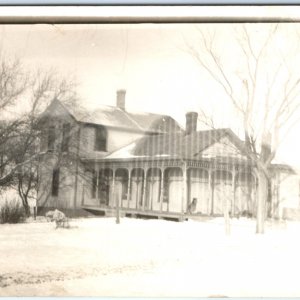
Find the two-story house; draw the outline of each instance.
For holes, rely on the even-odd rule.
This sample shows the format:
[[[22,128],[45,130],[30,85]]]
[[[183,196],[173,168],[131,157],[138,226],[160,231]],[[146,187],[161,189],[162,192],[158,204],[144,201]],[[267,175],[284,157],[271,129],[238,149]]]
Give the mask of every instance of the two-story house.
[[[134,113],[125,111],[125,90],[118,90],[117,94],[116,107],[106,106],[99,106],[98,110],[90,111],[73,109],[65,106],[58,100],[54,100],[40,117],[39,126],[41,133],[41,152],[44,153],[39,164],[39,179],[38,204],[40,213],[45,209],[57,207],[73,214],[82,214],[81,202],[84,188],[96,180],[92,178],[91,182],[87,182],[90,178],[90,165],[92,164],[93,171],[99,173],[97,161],[101,160],[109,154],[125,146],[142,137],[164,134],[168,132],[182,132],[181,128],[175,120],[169,116],[147,113]]]
[[[117,107],[103,106],[92,112],[77,112],[67,108],[57,100],[53,101],[40,118],[41,142],[41,150],[45,153],[40,160],[38,202],[40,213],[48,209],[58,208],[70,215],[81,215],[85,212],[97,214],[112,214],[118,208],[123,214],[134,215],[160,216],[174,218],[181,218],[190,214],[207,215],[223,215],[225,204],[231,215],[251,214],[255,213],[257,183],[252,164],[243,153],[243,142],[229,129],[197,131],[198,114],[194,112],[186,113],[186,129],[184,131],[171,116],[145,113],[133,113],[125,110],[125,91],[120,89],[117,93]],[[273,175],[270,185],[272,192],[272,200],[269,204],[272,214],[280,217],[282,213],[282,204],[287,198],[294,199],[298,208],[299,189],[298,178],[289,166],[282,165],[273,165]],[[290,187],[288,192],[294,195],[286,195],[283,189],[284,185]]]

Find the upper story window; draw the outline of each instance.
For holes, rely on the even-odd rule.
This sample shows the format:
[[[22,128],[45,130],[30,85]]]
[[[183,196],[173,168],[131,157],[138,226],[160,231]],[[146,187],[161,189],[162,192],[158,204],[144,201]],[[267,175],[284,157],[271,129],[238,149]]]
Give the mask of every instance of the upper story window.
[[[69,151],[70,136],[71,132],[71,127],[69,123],[65,123],[66,124],[63,124],[62,141],[61,148],[62,152],[66,152]]]
[[[106,151],[107,143],[107,133],[105,128],[100,126],[95,128],[95,145],[94,150],[97,151]]]
[[[50,126],[48,129],[48,151],[54,151],[55,141],[55,128],[54,126]]]

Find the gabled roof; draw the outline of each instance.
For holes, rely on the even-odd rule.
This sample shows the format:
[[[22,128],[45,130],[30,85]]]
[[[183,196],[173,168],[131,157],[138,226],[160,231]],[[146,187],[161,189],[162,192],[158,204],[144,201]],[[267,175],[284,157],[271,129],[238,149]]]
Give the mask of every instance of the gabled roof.
[[[109,106],[101,105],[98,109],[91,111],[84,109],[79,110],[73,107],[67,107],[58,100],[54,100],[42,115],[41,117],[51,114],[56,107],[59,107],[70,114],[75,120],[79,122],[97,125],[101,125],[110,127],[121,128],[137,131],[148,131],[156,133],[163,133],[167,132],[165,127],[159,126],[158,127],[158,123],[162,123],[168,120],[170,122],[174,124],[173,129],[178,132],[183,131],[179,125],[174,119],[169,116],[157,114],[150,113],[128,112],[123,110],[118,107]]]
[[[107,126],[111,127],[124,128],[134,130],[141,130],[139,124],[137,124],[130,118],[120,109],[116,107],[106,106],[102,105],[97,109],[92,111],[88,111],[84,114],[76,112],[73,113],[76,119],[81,122],[91,124]]]
[[[213,129],[215,130],[197,131],[189,135],[185,135],[185,133],[175,133],[152,136],[146,136],[125,147],[114,152],[107,156],[106,159],[114,159],[138,157],[151,158],[168,158],[191,159],[195,159],[201,157],[201,153],[203,150],[221,140],[222,137],[227,136],[232,143],[243,153],[243,142],[229,129]]]

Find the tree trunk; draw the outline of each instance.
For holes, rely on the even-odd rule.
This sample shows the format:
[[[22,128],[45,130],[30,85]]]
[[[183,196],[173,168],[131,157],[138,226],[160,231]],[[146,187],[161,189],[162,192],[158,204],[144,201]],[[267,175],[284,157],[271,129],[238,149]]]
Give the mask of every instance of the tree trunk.
[[[254,216],[254,202],[255,202],[252,198],[252,193],[253,189],[252,184],[253,184],[251,180],[248,179],[247,182],[246,186],[246,190],[247,208],[247,216],[253,218]]]
[[[28,193],[24,193],[23,190],[22,186],[23,184],[23,177],[20,173],[18,176],[18,189],[19,197],[21,198],[23,207],[27,218],[28,217],[30,216],[30,208],[28,202],[28,197],[27,199]]]
[[[116,224],[120,224],[120,208],[119,197],[116,197]]]
[[[224,213],[225,227],[225,233],[226,235],[230,235],[230,221],[228,203],[228,199],[225,199],[225,209]]]
[[[229,201],[228,196],[229,195],[225,194],[223,200],[223,209],[225,225],[225,233],[226,235],[230,235],[230,224],[229,207]],[[225,186],[223,182],[222,186],[222,190],[225,191]]]
[[[24,207],[26,216],[29,217],[31,213],[30,212],[30,208],[28,204],[23,205]]]
[[[264,232],[265,213],[267,196],[268,196],[268,180],[266,176],[263,171],[264,170],[258,170],[258,193],[257,206],[257,210],[256,233],[261,234],[265,233]]]
[[[266,188],[268,188],[267,201],[267,210],[266,214],[267,218],[273,218],[274,216],[273,217],[272,206],[272,200],[273,202],[272,195],[272,190],[271,179],[269,179],[267,183],[268,187]]]

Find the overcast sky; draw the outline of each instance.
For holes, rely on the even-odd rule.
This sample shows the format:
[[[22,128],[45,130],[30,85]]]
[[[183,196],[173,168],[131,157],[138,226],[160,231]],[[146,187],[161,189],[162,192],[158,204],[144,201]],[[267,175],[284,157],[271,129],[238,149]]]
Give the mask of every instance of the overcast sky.
[[[151,112],[171,115],[184,126],[185,112],[203,110],[216,116],[218,121],[217,126],[232,127],[235,132],[239,131],[235,117],[220,87],[200,68],[195,61],[185,50],[185,41],[196,43],[199,35],[194,24],[158,24],[100,25],[0,25],[0,38],[2,52],[7,55],[20,57],[26,66],[33,69],[37,68],[54,69],[62,75],[75,78],[79,84],[78,93],[87,107],[94,108],[99,104],[115,105],[117,89],[126,89],[126,109],[132,110]],[[207,24],[200,27],[206,30],[214,30],[221,37],[219,46],[226,59],[230,68],[231,62],[239,59],[232,44],[235,38],[233,34],[240,25],[225,24],[213,25]],[[286,161],[300,165],[300,145],[297,140],[300,127],[298,125],[285,141],[285,145],[280,152],[280,156]],[[288,24],[284,28],[283,33],[278,41],[278,45],[286,45],[293,42],[289,33],[296,25]],[[270,25],[253,25],[258,41],[261,33]]]

